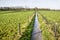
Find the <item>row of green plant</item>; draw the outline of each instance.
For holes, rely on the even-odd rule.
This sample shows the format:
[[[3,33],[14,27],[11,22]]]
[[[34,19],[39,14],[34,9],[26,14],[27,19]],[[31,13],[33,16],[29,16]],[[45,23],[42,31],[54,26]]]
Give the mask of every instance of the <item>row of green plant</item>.
[[[39,15],[39,16],[40,28],[42,31],[42,36],[43,40],[54,40],[54,36],[53,38],[54,35],[51,33],[47,24],[45,24],[45,19],[44,21],[41,15]]]
[[[18,11],[16,12],[12,11],[8,12],[10,11],[6,12],[8,11],[4,11],[0,12],[0,40],[16,40],[23,35],[21,34],[18,35],[19,32],[18,31],[20,31],[20,33],[21,33],[26,30],[28,30],[26,28],[28,27],[25,25],[29,25],[29,21],[32,15],[33,15],[33,11]],[[21,29],[19,29],[19,28],[20,28]],[[27,32],[26,31],[26,33],[27,33]],[[25,34],[25,33],[24,32],[24,34]],[[20,36],[19,37],[19,35],[20,35]]]
[[[40,27],[42,31],[43,39],[46,40],[60,40],[60,25],[59,27],[60,23],[57,21],[60,21],[59,18],[60,20],[59,16],[60,12],[58,11],[40,11],[39,14],[40,19],[39,17],[40,21],[39,19],[41,26]]]
[[[27,27],[25,31],[24,33],[23,31],[23,34],[20,38],[20,40],[31,40],[33,28],[34,26],[34,21],[35,15],[34,15],[31,21]]]

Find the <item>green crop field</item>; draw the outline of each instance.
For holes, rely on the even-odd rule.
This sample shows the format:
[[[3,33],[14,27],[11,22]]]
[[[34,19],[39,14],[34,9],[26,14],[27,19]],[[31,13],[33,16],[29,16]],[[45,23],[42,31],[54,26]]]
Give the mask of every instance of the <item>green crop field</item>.
[[[34,16],[33,11],[0,11],[0,40],[17,40],[20,39],[20,37],[22,37],[23,33],[25,37],[26,35],[28,35],[27,37],[29,36],[30,38],[31,30],[33,30],[30,28],[30,26],[33,26],[33,24],[32,25],[30,23],[33,17]],[[27,38],[25,38],[23,37],[23,39],[21,38],[21,40],[23,40],[26,39],[27,40]],[[29,24],[31,25],[29,26]],[[28,30],[30,30],[29,32]],[[25,32],[26,30],[27,32]],[[29,27],[29,29],[28,28]],[[28,34],[27,33],[28,33]],[[30,34],[29,33],[30,33]],[[26,34],[26,35],[25,35]],[[29,34],[29,35],[28,34]],[[29,39],[29,38],[28,39]]]
[[[31,34],[33,30],[34,22],[34,17],[35,17],[34,13],[36,12],[33,11],[0,11],[0,40],[31,40]],[[43,40],[60,40],[60,11],[38,11],[38,18],[40,25],[40,29],[42,30],[42,34]]]
[[[41,26],[40,27],[42,31],[43,39],[44,40],[60,40],[60,11],[39,11],[39,21]]]

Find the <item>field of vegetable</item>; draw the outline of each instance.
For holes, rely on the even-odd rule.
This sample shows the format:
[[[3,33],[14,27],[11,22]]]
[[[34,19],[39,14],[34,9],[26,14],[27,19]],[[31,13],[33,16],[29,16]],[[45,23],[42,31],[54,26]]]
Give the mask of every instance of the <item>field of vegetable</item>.
[[[33,11],[0,11],[0,40],[31,40],[31,34],[33,30],[34,22],[34,17],[35,17],[34,13],[36,13]],[[40,29],[42,30],[42,34],[43,40],[60,40],[60,11],[39,11],[37,12],[38,14],[38,19],[40,23]]]
[[[19,40],[17,39],[21,40],[25,40],[23,39],[28,40],[30,40],[30,39],[31,34],[30,36],[32,29],[31,25],[32,27],[33,25],[33,21],[30,21],[34,19],[33,18],[34,16],[33,11],[0,11],[0,40]],[[29,27],[29,25],[30,25],[30,26]],[[29,30],[30,30],[30,31],[29,32]],[[28,33],[28,34],[27,35],[27,33]],[[23,37],[22,38],[22,36],[23,36]],[[24,38],[24,36],[25,36],[25,37]],[[28,38],[29,39],[27,39],[27,38]]]
[[[39,11],[39,21],[41,26],[40,27],[42,31],[43,39],[44,40],[60,40],[60,11]]]

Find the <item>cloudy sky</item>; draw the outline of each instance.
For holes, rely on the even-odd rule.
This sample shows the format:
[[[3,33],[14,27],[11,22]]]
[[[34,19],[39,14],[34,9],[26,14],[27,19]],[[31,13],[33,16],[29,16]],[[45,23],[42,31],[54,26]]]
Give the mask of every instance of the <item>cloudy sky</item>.
[[[60,9],[60,0],[0,0],[0,7],[9,6],[9,7],[16,6],[21,6],[26,7],[24,6],[32,8],[33,7],[46,8],[56,9]]]

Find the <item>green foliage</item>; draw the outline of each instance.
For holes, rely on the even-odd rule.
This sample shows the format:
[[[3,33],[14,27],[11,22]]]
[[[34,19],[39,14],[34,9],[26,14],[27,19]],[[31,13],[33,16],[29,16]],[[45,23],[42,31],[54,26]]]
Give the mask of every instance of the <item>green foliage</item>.
[[[46,40],[55,40],[56,38],[54,37],[57,37],[58,40],[60,40],[60,35],[59,37],[60,33],[60,16],[59,18],[60,14],[60,11],[39,11],[40,15],[40,22],[41,26],[40,27],[42,31],[43,39]],[[56,30],[56,32],[54,31]],[[44,18],[43,19],[43,17],[44,17]],[[41,22],[41,20],[42,20],[42,21]],[[55,28],[56,26],[56,29]],[[56,33],[56,36],[55,35]]]
[[[0,11],[0,40],[31,40],[31,34],[33,29],[34,21],[34,17],[31,15],[33,15],[33,12],[35,11]],[[43,40],[55,40],[56,39],[55,36],[55,26],[56,28],[56,35],[58,36],[58,40],[60,40],[60,36],[59,38],[60,34],[60,12],[58,11],[39,11],[38,16],[38,17],[40,24],[40,29],[42,30],[42,34]],[[18,34],[19,32],[18,33],[19,29],[21,34],[20,35]],[[31,22],[28,21],[31,20]],[[32,17],[32,19],[30,18]],[[19,27],[20,26],[20,30]],[[20,25],[19,24],[20,22]]]
[[[21,40],[31,40],[31,38],[32,34],[31,36],[32,32],[34,23],[34,16],[31,21],[27,27],[25,31],[20,39]]]
[[[0,40],[15,40],[13,39],[17,40],[17,37],[15,36],[18,36],[18,32],[19,28],[18,30],[19,24],[20,22],[20,27],[24,27],[23,26],[23,25],[26,26],[26,25],[23,24],[28,23],[29,25],[29,18],[33,15],[33,11],[0,11]],[[21,28],[22,29],[20,29],[22,33],[23,29]],[[26,28],[27,27],[23,28],[26,29]]]

